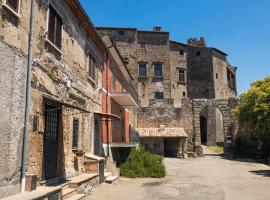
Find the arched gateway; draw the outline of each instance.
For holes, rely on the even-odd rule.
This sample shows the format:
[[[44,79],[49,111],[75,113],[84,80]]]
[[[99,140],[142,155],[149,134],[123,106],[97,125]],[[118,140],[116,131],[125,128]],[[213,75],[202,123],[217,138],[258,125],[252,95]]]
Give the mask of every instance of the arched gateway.
[[[201,144],[212,145],[220,144],[220,145],[224,144],[225,154],[231,154],[230,149],[231,144],[232,132],[230,132],[230,126],[231,122],[230,117],[230,111],[231,109],[230,100],[226,100],[204,99],[195,99],[194,102],[194,142],[195,149],[198,153],[202,153]]]

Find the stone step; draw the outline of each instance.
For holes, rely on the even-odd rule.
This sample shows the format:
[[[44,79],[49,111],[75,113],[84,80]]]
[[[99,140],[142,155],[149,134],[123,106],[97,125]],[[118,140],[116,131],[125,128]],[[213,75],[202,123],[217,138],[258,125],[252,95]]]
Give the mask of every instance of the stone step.
[[[65,200],[82,200],[86,199],[86,194],[76,194],[72,196]]]
[[[86,174],[83,174],[79,176],[75,177],[72,178],[68,180],[68,187],[70,188],[74,188],[78,194],[86,194],[90,193],[93,189],[95,187],[99,184],[99,175],[95,173],[91,174],[90,173]]]
[[[77,190],[76,192],[76,188],[63,188],[62,191],[62,200],[64,200],[68,199],[76,194]]]
[[[105,178],[112,175],[112,173],[110,172],[105,172],[104,175]]]
[[[115,176],[111,175],[105,178],[105,183],[113,184],[117,184],[119,179],[119,176]]]
[[[35,200],[52,199],[57,199],[61,198],[61,192],[62,188],[60,187],[56,187],[38,186],[37,189],[31,192],[28,192],[22,193],[12,196],[2,199],[5,200]]]
[[[71,188],[75,188],[82,184],[98,177],[98,174],[94,173],[90,174],[82,174],[82,175],[71,178],[68,181],[68,186]]]

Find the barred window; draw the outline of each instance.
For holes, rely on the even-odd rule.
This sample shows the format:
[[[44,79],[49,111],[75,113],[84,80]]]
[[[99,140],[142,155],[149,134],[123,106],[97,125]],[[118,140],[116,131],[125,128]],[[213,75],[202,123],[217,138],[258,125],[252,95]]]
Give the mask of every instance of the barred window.
[[[19,12],[19,2],[20,4],[19,0],[6,0],[6,5],[11,9],[17,13]]]
[[[180,69],[178,70],[179,80],[181,82],[186,82],[185,71],[186,70]]]
[[[154,73],[155,77],[162,77],[162,64],[161,63],[157,63],[155,64],[154,65]]]
[[[52,5],[50,5],[49,10],[48,33],[48,37],[49,41],[53,43],[57,48],[61,49],[62,31],[62,19],[55,9],[54,9]]]
[[[73,137],[72,144],[72,148],[73,150],[77,150],[78,149],[78,145],[79,129],[79,119],[77,118],[73,118],[73,130],[72,139]]]

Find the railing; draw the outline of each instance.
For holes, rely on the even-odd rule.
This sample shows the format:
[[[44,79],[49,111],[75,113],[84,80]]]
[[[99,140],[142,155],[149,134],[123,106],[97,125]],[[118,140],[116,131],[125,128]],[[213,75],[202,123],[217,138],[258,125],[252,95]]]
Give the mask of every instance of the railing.
[[[138,143],[139,141],[139,135],[137,131],[133,129],[130,129],[129,132],[130,136],[129,134],[130,138],[129,136],[130,139],[130,143]]]

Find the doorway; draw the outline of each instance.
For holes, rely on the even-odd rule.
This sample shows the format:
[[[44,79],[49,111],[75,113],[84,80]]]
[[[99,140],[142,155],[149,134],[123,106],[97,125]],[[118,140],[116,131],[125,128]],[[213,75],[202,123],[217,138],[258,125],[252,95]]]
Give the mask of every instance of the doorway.
[[[102,118],[96,115],[94,117],[94,155],[100,156],[104,156],[104,152],[101,150],[103,149],[102,146],[102,129],[101,124]]]
[[[44,179],[47,180],[53,179],[57,177],[57,164],[58,144],[59,124],[60,111],[59,109],[55,107],[50,105],[46,105],[45,108],[46,109],[45,114],[45,124],[44,145],[44,152],[43,161],[44,159],[43,165]]]
[[[202,144],[206,145],[207,143],[207,119],[205,117],[201,116],[200,117],[200,126],[201,140],[201,144]]]

